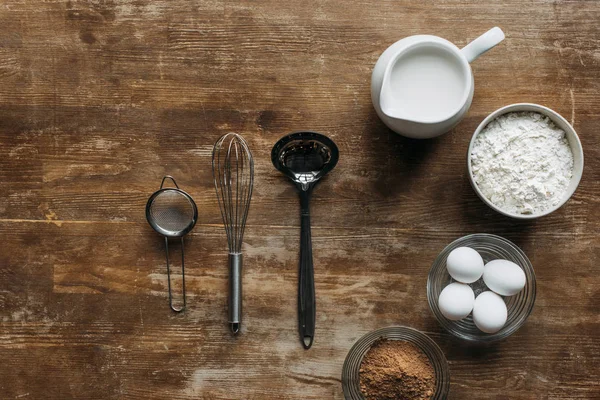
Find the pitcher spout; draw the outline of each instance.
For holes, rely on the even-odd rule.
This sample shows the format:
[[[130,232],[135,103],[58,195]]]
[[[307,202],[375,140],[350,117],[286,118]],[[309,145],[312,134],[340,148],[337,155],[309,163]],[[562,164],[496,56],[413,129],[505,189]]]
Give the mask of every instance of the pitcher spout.
[[[386,85],[385,82],[380,91],[380,104],[381,112],[387,117],[399,123],[408,122],[416,123],[421,122],[412,117],[410,117],[406,111],[400,107],[399,107],[397,102],[395,101],[393,92],[389,85]]]
[[[393,69],[404,49],[402,49],[394,54],[388,63],[385,70],[381,87],[379,91],[379,101],[381,112],[386,116],[399,122],[412,121],[409,117],[398,105],[391,80]]]

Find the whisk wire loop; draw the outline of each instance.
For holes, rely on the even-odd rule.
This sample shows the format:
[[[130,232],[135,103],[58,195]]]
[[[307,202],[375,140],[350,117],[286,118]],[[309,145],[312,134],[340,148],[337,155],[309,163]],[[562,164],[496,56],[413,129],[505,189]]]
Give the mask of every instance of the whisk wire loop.
[[[240,253],[253,189],[254,175],[254,162],[246,140],[240,135],[233,133],[228,133],[220,138],[216,143],[213,152],[212,164],[214,180],[219,206],[224,222],[230,253]]]

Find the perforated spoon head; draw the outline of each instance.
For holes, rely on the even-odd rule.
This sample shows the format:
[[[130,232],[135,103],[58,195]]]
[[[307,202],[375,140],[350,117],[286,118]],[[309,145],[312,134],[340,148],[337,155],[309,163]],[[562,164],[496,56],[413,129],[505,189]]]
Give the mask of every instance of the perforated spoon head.
[[[274,166],[285,175],[289,177],[301,190],[306,191],[315,184],[320,179],[333,169],[337,163],[339,156],[339,150],[333,141],[324,135],[315,132],[305,131],[300,131],[289,134],[280,139],[274,146],[272,150],[271,157]]]

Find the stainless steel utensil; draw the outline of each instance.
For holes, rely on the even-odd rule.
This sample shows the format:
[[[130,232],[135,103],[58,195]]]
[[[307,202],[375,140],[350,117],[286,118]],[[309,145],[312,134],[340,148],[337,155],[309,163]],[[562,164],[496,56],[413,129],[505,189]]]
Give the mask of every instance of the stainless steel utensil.
[[[180,189],[173,177],[168,175],[163,177],[159,190],[151,195],[146,206],[146,218],[151,227],[165,238],[165,246],[168,280],[168,286],[169,304],[172,310],[176,312],[182,311],[186,306],[185,274],[184,265],[184,249],[183,236],[187,234],[196,224],[198,213],[195,202],[189,194]],[[182,307],[174,307],[172,298],[170,264],[169,261],[168,238],[180,238],[181,244],[182,289],[183,303]],[[163,188],[166,179],[170,179],[176,188]]]
[[[332,140],[321,134],[313,132],[303,131],[290,134],[280,139],[273,147],[271,157],[274,166],[295,183],[299,191],[301,210],[301,237],[298,294],[298,307],[299,331],[302,343],[305,349],[309,349],[312,345],[314,337],[316,315],[314,277],[310,221],[310,211],[309,204],[313,188],[319,180],[336,166],[339,156],[338,148]]]
[[[245,139],[241,135],[234,133],[228,133],[219,138],[215,144],[212,155],[212,167],[216,192],[227,236],[229,252],[228,262],[229,266],[229,290],[228,309],[230,328],[233,334],[237,334],[241,328],[242,306],[242,273],[243,259],[241,251],[244,232],[253,189],[254,175],[254,163],[252,154]]]

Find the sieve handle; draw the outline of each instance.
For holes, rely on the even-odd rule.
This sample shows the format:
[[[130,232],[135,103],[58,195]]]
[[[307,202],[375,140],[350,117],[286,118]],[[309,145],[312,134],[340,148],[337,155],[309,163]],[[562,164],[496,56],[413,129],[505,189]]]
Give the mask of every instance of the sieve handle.
[[[168,286],[169,304],[171,309],[175,312],[180,312],[184,310],[186,306],[186,294],[185,281],[184,258],[184,246],[183,237],[181,237],[181,252],[182,286],[182,290],[183,304],[179,307],[175,307],[173,304],[173,299],[171,285],[171,276],[169,258],[169,252],[168,239],[165,235],[165,247],[167,268],[168,282]]]
[[[229,291],[228,308],[230,329],[233,334],[237,334],[239,331],[241,326],[242,306],[242,275],[243,257],[241,253],[230,253],[228,258],[229,268]]]

